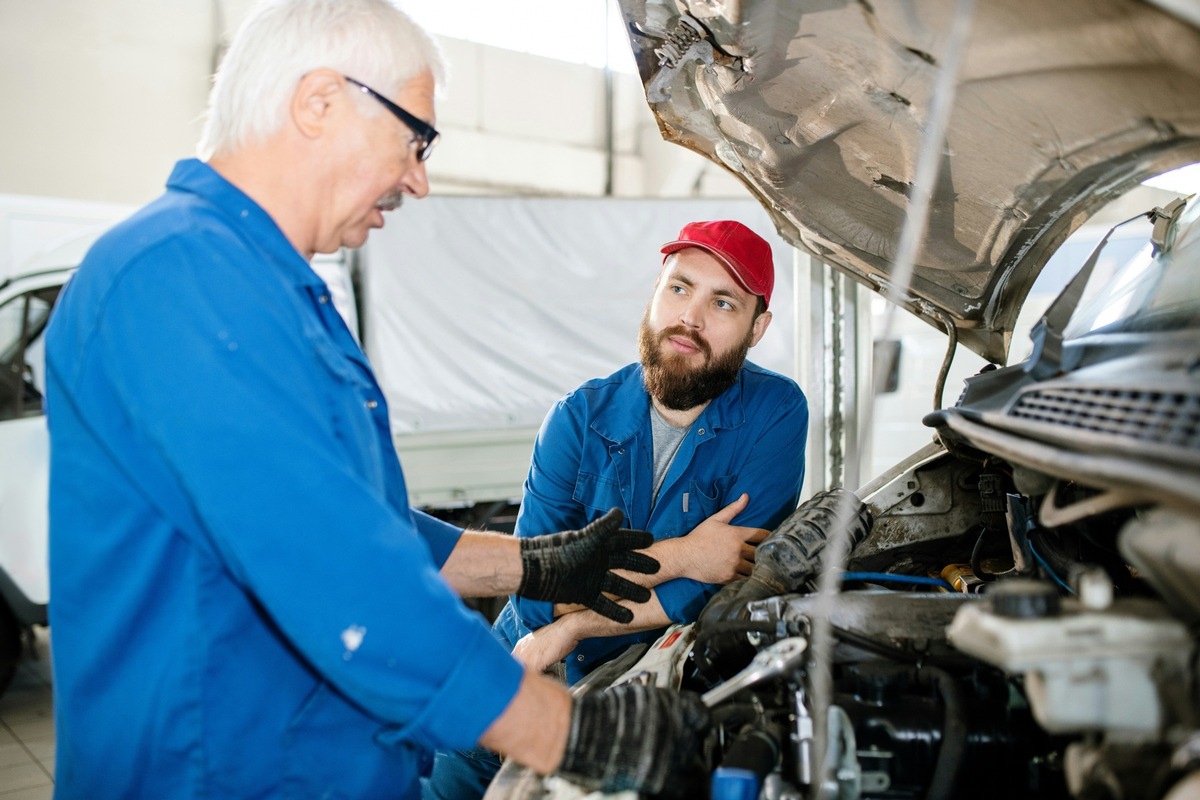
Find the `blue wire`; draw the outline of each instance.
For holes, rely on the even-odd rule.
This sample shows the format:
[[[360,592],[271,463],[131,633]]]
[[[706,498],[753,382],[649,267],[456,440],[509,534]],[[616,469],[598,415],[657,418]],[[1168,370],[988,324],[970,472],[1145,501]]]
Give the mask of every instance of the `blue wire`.
[[[1031,538],[1028,542],[1031,552],[1038,563],[1046,572],[1059,586],[1070,594],[1074,595],[1073,591],[1053,570],[1041,554],[1040,555],[1034,547]]]
[[[953,591],[953,587],[942,578],[935,578],[876,572],[842,572],[842,581],[877,581],[906,583],[916,585],[934,586],[946,588]]]

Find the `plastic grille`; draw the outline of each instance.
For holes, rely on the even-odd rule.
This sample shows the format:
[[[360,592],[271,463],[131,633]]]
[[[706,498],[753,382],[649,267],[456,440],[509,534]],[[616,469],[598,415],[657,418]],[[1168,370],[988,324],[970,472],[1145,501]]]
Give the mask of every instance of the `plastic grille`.
[[[1170,392],[1058,387],[1028,392],[1019,398],[1011,413],[1014,417],[1044,424],[1065,427],[1175,448],[1200,448],[1200,394]]]

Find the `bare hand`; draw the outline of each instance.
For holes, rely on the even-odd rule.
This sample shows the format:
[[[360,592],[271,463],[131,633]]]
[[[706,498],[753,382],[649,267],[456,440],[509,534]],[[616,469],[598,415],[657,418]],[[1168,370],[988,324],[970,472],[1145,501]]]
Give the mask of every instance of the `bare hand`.
[[[749,495],[744,493],[740,497],[705,520],[685,536],[674,541],[684,550],[685,576],[705,583],[725,584],[739,577],[749,576],[754,564],[756,545],[770,533],[764,529],[730,525],[730,521],[745,509],[749,502]]]
[[[577,646],[579,640],[570,633],[567,618],[563,617],[522,637],[513,648],[512,655],[527,668],[542,672],[563,659]]]

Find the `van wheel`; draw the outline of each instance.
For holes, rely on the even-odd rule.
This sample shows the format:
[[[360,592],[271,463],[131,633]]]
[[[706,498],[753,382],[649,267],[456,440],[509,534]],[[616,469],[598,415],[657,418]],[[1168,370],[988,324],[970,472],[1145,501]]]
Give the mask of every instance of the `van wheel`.
[[[22,639],[20,625],[6,604],[0,601],[0,695],[6,690],[11,682],[19,665],[22,649]]]

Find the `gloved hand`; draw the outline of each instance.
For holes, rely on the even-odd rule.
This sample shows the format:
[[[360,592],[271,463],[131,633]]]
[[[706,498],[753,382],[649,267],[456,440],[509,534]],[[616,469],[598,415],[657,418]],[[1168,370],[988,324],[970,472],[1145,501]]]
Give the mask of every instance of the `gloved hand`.
[[[562,776],[590,790],[613,792],[629,790],[650,794],[661,793],[672,776],[677,776],[699,750],[711,722],[709,712],[698,694],[633,684],[625,684],[587,693],[574,700],[566,750],[558,771]]]
[[[656,574],[660,565],[653,557],[632,551],[651,546],[654,537],[648,532],[622,529],[623,513],[614,507],[608,513],[579,530],[521,539],[520,548],[523,573],[517,594],[533,600],[580,604],[618,622],[627,623],[633,619],[632,612],[605,596],[605,592],[636,602],[646,602],[650,596],[649,590],[611,572],[618,568],[645,574]]]

